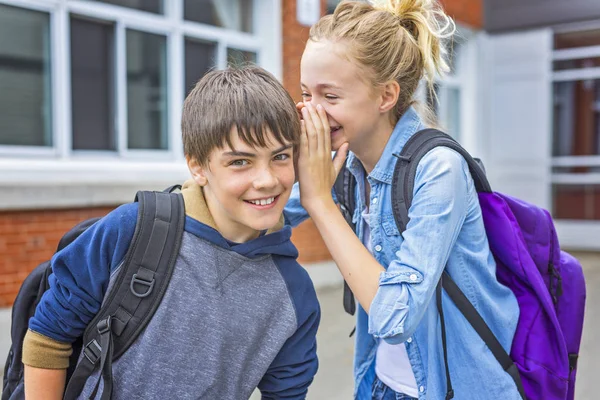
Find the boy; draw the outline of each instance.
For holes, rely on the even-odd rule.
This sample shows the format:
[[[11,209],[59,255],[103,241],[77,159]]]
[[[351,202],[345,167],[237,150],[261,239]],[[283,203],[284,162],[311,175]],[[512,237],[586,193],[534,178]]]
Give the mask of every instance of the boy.
[[[300,135],[300,124],[293,101],[274,77],[257,66],[210,72],[202,78],[186,99],[182,115],[182,131],[185,156],[193,179],[185,183],[182,189],[186,211],[185,232],[173,274],[159,307],[143,332],[122,356],[113,362],[113,399],[247,399],[257,386],[265,398],[304,399],[317,369],[316,336],[320,312],[313,285],[307,274],[296,261],[297,251],[290,241],[291,227],[283,227],[282,212],[295,181],[294,154]],[[62,398],[72,341],[80,336],[99,309],[129,246],[136,223],[137,202],[119,207],[89,229],[52,259],[53,275],[50,289],[44,295],[30,323],[24,344],[25,390],[28,399]],[[89,398],[99,377],[97,371],[86,383],[80,397]]]

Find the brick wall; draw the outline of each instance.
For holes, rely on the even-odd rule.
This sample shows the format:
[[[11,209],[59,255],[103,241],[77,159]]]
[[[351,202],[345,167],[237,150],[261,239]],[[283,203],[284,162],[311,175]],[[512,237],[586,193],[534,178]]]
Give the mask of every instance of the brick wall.
[[[455,21],[477,29],[481,28],[483,24],[483,0],[440,0],[440,2],[448,14],[455,19]]]
[[[112,207],[95,208],[64,210],[45,210],[23,211],[0,212],[0,308],[11,305],[17,293],[23,279],[40,263],[49,259],[54,252],[62,235],[77,223],[89,218],[105,215]]]

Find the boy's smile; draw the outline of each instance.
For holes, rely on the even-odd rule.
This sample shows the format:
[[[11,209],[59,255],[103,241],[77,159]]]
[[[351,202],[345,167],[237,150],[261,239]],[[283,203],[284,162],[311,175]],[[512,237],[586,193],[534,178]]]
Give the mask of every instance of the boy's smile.
[[[202,166],[192,160],[187,161],[195,181],[202,186],[208,207],[220,233],[227,239],[239,243],[248,241],[259,236],[260,232],[271,228],[279,222],[285,205],[290,195],[295,178],[293,155],[293,146],[289,143],[278,143],[269,130],[266,136],[267,147],[254,147],[243,141],[234,126],[231,133],[231,146],[226,142],[222,148],[214,148],[206,165]]]

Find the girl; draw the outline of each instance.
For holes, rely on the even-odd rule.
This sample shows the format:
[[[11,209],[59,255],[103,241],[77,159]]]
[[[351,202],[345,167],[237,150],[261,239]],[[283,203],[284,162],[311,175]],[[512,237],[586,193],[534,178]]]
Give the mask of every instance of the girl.
[[[362,2],[344,2],[313,26],[301,62],[301,81],[304,102],[300,103],[303,131],[298,168],[300,182],[285,210],[288,221],[296,225],[310,215],[337,265],[359,302],[354,369],[356,399],[441,399],[453,397],[448,390],[441,341],[441,328],[434,294],[440,277],[445,267],[482,316],[505,349],[509,352],[519,314],[514,294],[496,280],[494,259],[490,252],[475,188],[465,160],[452,149],[437,147],[420,161],[415,179],[413,201],[409,211],[410,222],[401,236],[392,217],[391,182],[396,156],[411,136],[426,126],[414,107],[415,92],[422,77],[432,86],[436,74],[441,75],[447,68],[443,58],[442,40],[453,34],[453,22],[430,0],[388,0],[385,5],[375,6]],[[444,304],[449,370],[456,399],[492,400],[520,398],[515,384],[445,293]],[[335,178],[344,162],[357,181],[355,215],[356,233],[349,227],[335,205],[331,190]],[[331,149],[338,151],[331,161]]]

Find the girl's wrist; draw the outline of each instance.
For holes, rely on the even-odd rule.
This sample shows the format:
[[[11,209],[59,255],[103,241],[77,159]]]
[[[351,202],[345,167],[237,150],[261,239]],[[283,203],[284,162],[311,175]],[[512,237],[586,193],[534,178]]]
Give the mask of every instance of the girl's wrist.
[[[310,216],[314,219],[318,218],[323,215],[324,216],[328,214],[331,211],[337,208],[333,199],[331,195],[327,196],[319,197],[309,200],[303,206]]]

